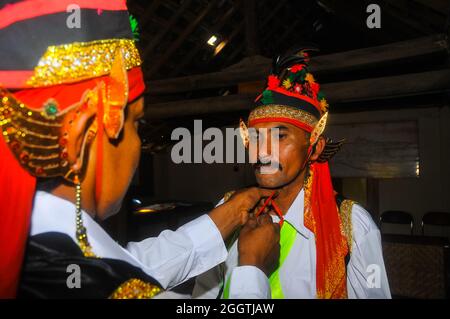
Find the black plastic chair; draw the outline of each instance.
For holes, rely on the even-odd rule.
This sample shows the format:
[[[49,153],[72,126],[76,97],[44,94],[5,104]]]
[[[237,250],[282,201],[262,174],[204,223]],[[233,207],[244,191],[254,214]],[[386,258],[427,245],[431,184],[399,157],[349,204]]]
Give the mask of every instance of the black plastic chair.
[[[422,235],[424,235],[424,226],[427,225],[437,226],[450,227],[450,213],[446,212],[438,212],[432,211],[424,214],[422,218],[421,227],[422,231]]]
[[[380,230],[383,223],[401,224],[408,225],[409,223],[410,227],[411,235],[413,235],[414,224],[414,220],[413,216],[409,213],[404,211],[400,211],[390,210],[391,211],[386,211],[381,214],[380,219]]]

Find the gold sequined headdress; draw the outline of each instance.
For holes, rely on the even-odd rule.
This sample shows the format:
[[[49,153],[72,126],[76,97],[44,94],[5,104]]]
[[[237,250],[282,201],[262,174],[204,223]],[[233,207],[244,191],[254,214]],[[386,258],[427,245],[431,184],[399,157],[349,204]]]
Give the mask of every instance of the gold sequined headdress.
[[[79,3],[82,16],[79,30],[69,27],[65,8],[74,2],[60,1],[48,1],[44,6],[42,1],[24,1],[5,6],[1,11],[1,26],[0,40],[15,39],[15,45],[3,49],[0,65],[0,132],[11,150],[24,168],[33,176],[42,177],[62,176],[68,180],[74,181],[68,165],[66,145],[67,129],[77,115],[88,109],[96,109],[101,104],[103,117],[98,119],[91,128],[91,132],[95,131],[99,124],[104,125],[107,136],[113,139],[117,138],[122,128],[124,116],[123,110],[127,103],[143,92],[144,84],[140,67],[141,61],[129,23],[129,17],[124,1],[83,1]],[[32,33],[47,34],[44,37]],[[30,52],[28,46],[37,50]],[[91,27],[95,22],[96,28]]]
[[[145,86],[141,69],[141,60],[136,47],[125,0],[13,0],[0,3],[0,85],[0,201],[2,205],[0,212],[0,250],[2,254],[0,261],[0,297],[14,296],[23,255],[36,183],[36,177],[43,178],[60,176],[79,185],[79,180],[72,170],[67,151],[68,132],[75,119],[86,111],[96,115],[81,148],[81,154],[95,134],[99,135],[104,133],[111,139],[117,139],[123,127],[125,106],[143,94]],[[80,240],[81,249],[87,241]],[[77,195],[77,213],[80,200]],[[97,175],[96,181],[102,181]]]

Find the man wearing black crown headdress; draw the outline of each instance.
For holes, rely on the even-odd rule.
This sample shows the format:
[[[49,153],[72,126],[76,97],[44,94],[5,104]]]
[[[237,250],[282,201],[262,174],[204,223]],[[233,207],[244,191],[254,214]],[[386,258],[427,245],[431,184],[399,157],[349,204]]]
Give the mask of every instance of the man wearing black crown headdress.
[[[281,222],[280,242],[280,257],[277,269],[268,274],[270,280],[259,283],[261,297],[286,298],[391,298],[383,260],[380,233],[368,212],[355,202],[335,196],[332,186],[328,161],[341,147],[342,142],[335,143],[323,136],[328,116],[328,104],[312,74],[308,70],[308,50],[297,50],[296,54],[279,57],[275,60],[272,72],[268,78],[267,87],[257,99],[248,119],[248,126],[259,132],[258,139],[252,139],[245,123],[241,122],[241,133],[245,141],[255,143],[249,149],[258,153],[252,155],[259,160],[253,167],[258,186],[277,192],[278,196],[269,198],[261,208],[268,207],[277,214],[272,218]],[[238,264],[240,240],[236,235],[231,245],[226,263],[198,277],[193,297],[207,298],[229,297],[236,283],[233,270]],[[278,149],[263,150],[254,145],[272,145],[272,138],[278,142]],[[279,133],[262,135],[261,130],[275,130]]]

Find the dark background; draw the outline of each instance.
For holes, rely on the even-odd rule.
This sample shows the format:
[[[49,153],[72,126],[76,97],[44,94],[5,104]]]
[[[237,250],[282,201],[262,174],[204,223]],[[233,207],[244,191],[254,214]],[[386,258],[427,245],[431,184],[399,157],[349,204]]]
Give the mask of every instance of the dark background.
[[[448,245],[449,227],[437,225],[421,227],[423,216],[429,211],[450,212],[450,73],[449,42],[450,0],[391,0],[375,1],[353,0],[223,0],[219,1],[133,0],[128,2],[129,9],[139,23],[140,39],[138,43],[143,59],[143,68],[147,84],[146,99],[146,124],[140,127],[143,149],[141,163],[121,212],[103,224],[121,243],[156,235],[164,228],[174,229],[193,218],[208,211],[218,202],[225,192],[253,184],[254,180],[251,169],[246,164],[174,164],[171,158],[171,133],[174,128],[185,127],[192,131],[193,119],[202,119],[203,131],[209,127],[236,127],[240,118],[246,118],[254,100],[263,87],[273,57],[291,48],[314,45],[321,50],[312,54],[311,71],[327,95],[330,105],[330,119],[326,134],[334,138],[345,138],[347,142],[331,164],[335,190],[365,206],[376,221],[387,211],[402,211],[382,225],[386,264],[393,294],[398,297],[431,298],[448,296]],[[381,17],[381,28],[369,29],[367,6],[372,3],[379,5]],[[174,203],[177,208],[137,215],[136,211],[151,203]],[[206,44],[212,35],[218,38],[214,45]]]

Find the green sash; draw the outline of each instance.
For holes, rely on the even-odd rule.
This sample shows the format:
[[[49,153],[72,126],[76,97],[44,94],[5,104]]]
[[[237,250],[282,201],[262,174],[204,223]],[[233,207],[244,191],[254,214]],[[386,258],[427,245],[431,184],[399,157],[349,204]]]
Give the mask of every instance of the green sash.
[[[270,275],[269,280],[271,291],[272,299],[284,299],[284,296],[280,279],[279,274],[280,269],[289,253],[294,243],[297,233],[296,229],[288,222],[285,220],[280,232],[280,256],[278,268]]]
[[[296,238],[297,232],[293,226],[285,220],[280,232],[280,257],[278,267],[269,277],[269,282],[271,289],[271,293],[272,299],[283,299],[284,297],[281,284],[279,275],[279,271],[290,251]],[[229,299],[230,279],[231,276],[229,276],[226,281],[223,294],[223,299]]]

